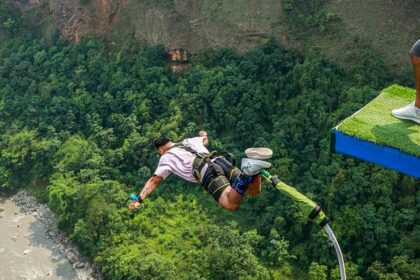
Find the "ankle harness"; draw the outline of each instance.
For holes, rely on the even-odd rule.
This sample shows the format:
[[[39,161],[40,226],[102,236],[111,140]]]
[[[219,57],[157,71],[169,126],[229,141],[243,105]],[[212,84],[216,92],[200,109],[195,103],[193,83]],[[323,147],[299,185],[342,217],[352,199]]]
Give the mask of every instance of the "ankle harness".
[[[244,195],[247,189],[249,184],[252,182],[253,178],[254,177],[246,175],[242,173],[237,178],[231,185],[232,188],[236,190],[239,194]]]

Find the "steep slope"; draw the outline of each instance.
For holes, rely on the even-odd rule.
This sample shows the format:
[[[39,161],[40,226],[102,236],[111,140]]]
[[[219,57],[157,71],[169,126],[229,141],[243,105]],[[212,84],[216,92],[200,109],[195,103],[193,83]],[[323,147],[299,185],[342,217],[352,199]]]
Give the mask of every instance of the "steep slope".
[[[16,5],[23,11],[27,19],[32,23],[35,28],[39,29],[44,37],[48,38],[53,36],[57,30],[66,38],[78,42],[82,36],[88,34],[99,35],[103,35],[112,25],[120,11],[126,6],[128,0],[116,0],[118,1],[105,0],[15,0]]]
[[[151,44],[162,43],[169,48],[185,48],[193,52],[207,47],[232,47],[240,51],[244,51],[259,45],[271,36],[278,38],[283,45],[303,50],[310,46],[318,46],[334,60],[344,63],[352,63],[353,57],[347,53],[352,52],[357,54],[368,48],[375,50],[397,71],[409,68],[407,54],[411,44],[420,36],[420,2],[416,0],[394,1],[385,0],[317,1],[313,2],[327,13],[337,18],[333,32],[321,31],[314,26],[296,28],[295,23],[283,9],[285,1],[263,0],[220,0],[216,1],[204,0],[161,0],[157,1],[143,0],[13,0],[26,13],[27,17],[41,32],[45,38],[52,37],[57,29],[65,37],[78,42],[83,35],[90,34],[104,36],[115,42],[128,39]],[[288,0],[301,19],[317,15],[307,8],[304,1],[296,0]],[[306,14],[298,11],[306,9]]]

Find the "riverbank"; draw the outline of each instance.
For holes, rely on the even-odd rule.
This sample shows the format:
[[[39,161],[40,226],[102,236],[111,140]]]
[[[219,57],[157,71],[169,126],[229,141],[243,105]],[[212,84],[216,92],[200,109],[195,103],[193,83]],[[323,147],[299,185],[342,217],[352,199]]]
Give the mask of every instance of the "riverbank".
[[[35,198],[25,191],[21,191],[13,196],[9,197],[0,196],[0,272],[1,270],[0,280],[27,279],[47,279],[84,280],[103,279],[98,272],[90,263],[87,259],[81,256],[77,249],[70,241],[67,235],[57,229],[55,216],[46,205],[38,203]]]

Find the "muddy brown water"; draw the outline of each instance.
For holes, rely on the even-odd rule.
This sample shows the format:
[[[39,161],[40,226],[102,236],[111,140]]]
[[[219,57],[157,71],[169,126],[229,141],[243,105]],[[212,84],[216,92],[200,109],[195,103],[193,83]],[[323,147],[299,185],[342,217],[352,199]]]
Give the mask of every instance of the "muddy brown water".
[[[70,280],[77,279],[77,275],[69,262],[59,250],[53,240],[49,239],[44,225],[32,214],[24,214],[18,206],[9,199],[0,196],[0,280],[40,279],[53,280],[57,279]]]

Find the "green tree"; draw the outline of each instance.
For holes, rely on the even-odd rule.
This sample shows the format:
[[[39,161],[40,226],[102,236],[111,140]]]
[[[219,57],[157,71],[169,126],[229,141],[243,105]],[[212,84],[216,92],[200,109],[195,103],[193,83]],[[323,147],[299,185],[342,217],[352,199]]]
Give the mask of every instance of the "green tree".
[[[315,262],[312,262],[310,267],[308,275],[310,280],[326,280],[328,275],[327,274],[327,267],[323,265],[321,265]]]

